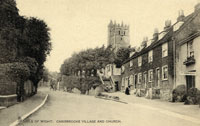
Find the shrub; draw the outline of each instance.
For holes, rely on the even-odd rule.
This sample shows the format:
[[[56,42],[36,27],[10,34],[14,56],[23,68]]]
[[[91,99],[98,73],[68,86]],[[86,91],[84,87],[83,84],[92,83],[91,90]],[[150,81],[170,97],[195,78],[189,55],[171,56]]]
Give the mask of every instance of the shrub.
[[[30,71],[30,74],[33,75],[37,72],[38,63],[37,62],[34,58],[28,57],[21,57],[15,60],[18,62],[24,63],[29,67]]]
[[[186,99],[186,86],[184,85],[181,85],[177,86],[172,92],[172,94],[173,100],[171,101],[176,102],[184,102]]]
[[[188,90],[187,97],[184,104],[194,104],[192,105],[200,104],[200,90],[199,90],[196,88],[191,88]]]
[[[12,75],[12,79],[16,81],[20,80],[19,81],[18,83],[22,81],[25,82],[23,81],[27,80],[30,75],[30,70],[26,64],[24,63],[14,62],[16,63],[10,63],[9,65],[10,69],[8,70],[8,74]]]

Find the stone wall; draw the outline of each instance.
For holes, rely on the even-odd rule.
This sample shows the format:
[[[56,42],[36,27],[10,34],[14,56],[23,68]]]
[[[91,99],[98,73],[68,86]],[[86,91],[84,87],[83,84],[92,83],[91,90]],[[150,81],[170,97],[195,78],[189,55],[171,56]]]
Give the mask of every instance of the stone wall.
[[[13,105],[17,103],[17,95],[15,94],[13,95],[9,95],[3,96],[5,95],[0,95],[0,106],[6,106],[7,107]]]
[[[169,89],[165,89],[167,90],[160,90],[160,99],[168,101],[171,101],[172,99],[172,91]]]
[[[89,95],[93,96],[97,96],[104,91],[103,87],[101,86],[99,86],[95,88],[92,87],[86,94]]]
[[[6,72],[10,70],[8,69],[10,69],[8,64],[0,64],[0,106],[7,106],[7,107],[12,105],[16,103],[17,101],[17,97],[16,93],[17,83],[12,80],[11,77],[12,79],[11,75],[10,75]]]

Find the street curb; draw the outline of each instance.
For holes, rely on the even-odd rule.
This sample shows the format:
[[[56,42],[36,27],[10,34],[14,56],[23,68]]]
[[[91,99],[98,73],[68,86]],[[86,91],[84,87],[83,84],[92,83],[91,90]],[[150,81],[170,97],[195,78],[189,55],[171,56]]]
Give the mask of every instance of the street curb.
[[[177,118],[188,121],[198,124],[200,124],[200,122],[199,118],[197,118],[186,115],[175,112],[168,110],[164,110],[166,109],[152,107],[147,105],[143,105],[135,103],[130,103],[130,105],[134,105],[140,107],[142,107],[148,109],[153,110],[157,112],[159,112],[163,114]]]
[[[9,126],[16,126],[28,117],[34,113],[42,107],[46,102],[48,98],[49,94],[48,93],[45,97],[45,98],[41,104],[34,109],[28,113],[24,115],[19,119],[10,124]]]
[[[5,109],[7,107],[3,106],[0,106],[0,110]]]
[[[128,104],[127,102],[123,101],[117,100],[106,98],[95,96],[95,98],[104,99],[105,100],[109,100],[121,103]]]

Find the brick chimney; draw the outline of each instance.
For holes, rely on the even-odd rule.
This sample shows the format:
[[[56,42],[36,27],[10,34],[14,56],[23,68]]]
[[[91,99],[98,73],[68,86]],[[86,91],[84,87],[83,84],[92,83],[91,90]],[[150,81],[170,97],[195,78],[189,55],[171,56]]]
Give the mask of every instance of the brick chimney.
[[[142,42],[141,45],[141,49],[145,48],[147,45],[148,37],[144,37]]]
[[[195,12],[199,10],[200,10],[200,3],[197,3],[194,8],[195,10]]]
[[[171,26],[171,20],[166,20],[165,23],[164,31],[167,31]]]
[[[157,41],[159,38],[158,39],[159,35],[158,37],[159,32],[157,28],[155,28],[154,31],[153,37],[153,41]]]
[[[178,12],[178,16],[177,20],[178,22],[183,21],[184,21],[185,16],[184,15],[184,11],[183,10],[179,10]]]

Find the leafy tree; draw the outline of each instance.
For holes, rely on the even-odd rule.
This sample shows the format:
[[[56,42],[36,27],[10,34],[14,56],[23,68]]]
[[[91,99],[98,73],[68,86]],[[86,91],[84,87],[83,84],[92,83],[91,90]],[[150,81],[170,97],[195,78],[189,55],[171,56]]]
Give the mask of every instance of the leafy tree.
[[[48,82],[49,80],[49,70],[45,67],[44,66],[43,76],[42,77],[44,82]]]
[[[114,62],[115,63],[117,67],[121,67],[121,65],[123,62],[124,61],[129,58],[130,51],[131,52],[136,50],[133,48],[129,48],[131,47],[127,48],[119,48],[115,55]]]
[[[67,79],[70,84],[71,82],[71,86],[74,87],[80,88],[83,93],[91,87],[95,85],[95,83],[99,83],[100,82],[98,77],[97,76],[97,70],[105,67],[106,65],[114,62],[114,54],[111,47],[110,46],[106,48],[105,48],[104,44],[102,47],[97,47],[93,49],[91,48],[84,50],[80,51],[79,53],[75,53],[69,58],[64,61],[60,68],[60,71],[62,75],[66,75],[70,77],[71,79]],[[77,81],[73,81],[73,79],[77,79],[77,77],[72,77],[73,76],[77,76],[79,72],[82,78],[82,74],[86,78],[78,79],[79,83]],[[72,79],[72,81],[69,80],[71,80]]]
[[[50,38],[49,29],[46,23],[42,20],[33,17],[29,18],[25,18],[25,17],[19,15],[15,0],[0,0],[0,47],[1,51],[0,56],[0,63],[9,63],[14,64],[10,66],[13,71],[10,72],[16,72],[18,76],[14,76],[19,83],[23,83],[25,80],[30,79],[34,84],[36,88],[38,83],[43,76],[44,70],[44,63],[51,50],[51,45]]]
[[[84,50],[78,53],[74,53],[70,58],[65,60],[64,63],[63,65],[62,63],[60,70],[62,74],[67,75],[75,75],[73,74],[77,75],[78,73],[78,72],[82,75],[84,71],[87,76],[91,76],[92,73],[95,77],[96,75],[97,69],[100,69],[105,67],[106,65],[114,62],[114,58],[113,57],[114,53],[112,51],[110,47],[106,48],[104,46],[100,47],[97,47],[94,49],[90,49]]]
[[[24,26],[21,26],[22,30],[22,35],[20,39],[21,40],[19,44],[19,54],[18,52],[19,57],[30,57],[35,59],[38,64],[35,74],[30,78],[33,82],[36,87],[38,83],[42,78],[44,70],[44,63],[46,60],[47,55],[49,55],[51,50],[51,46],[50,39],[49,29],[45,22],[36,18],[31,17],[31,18],[23,20],[23,18],[21,18],[21,22],[24,22]]]
[[[13,26],[15,25],[16,20],[19,16],[17,6],[16,8],[16,4],[15,0],[0,0],[0,28],[4,27]]]

